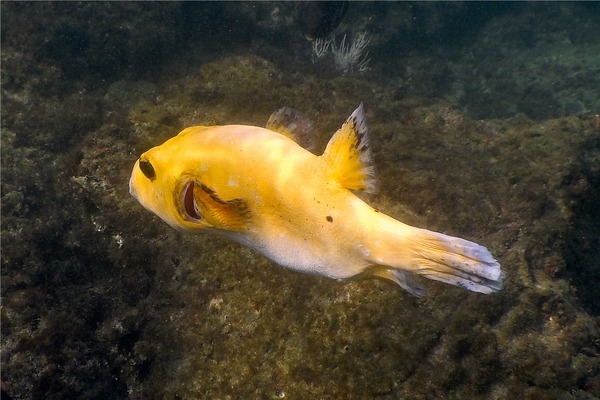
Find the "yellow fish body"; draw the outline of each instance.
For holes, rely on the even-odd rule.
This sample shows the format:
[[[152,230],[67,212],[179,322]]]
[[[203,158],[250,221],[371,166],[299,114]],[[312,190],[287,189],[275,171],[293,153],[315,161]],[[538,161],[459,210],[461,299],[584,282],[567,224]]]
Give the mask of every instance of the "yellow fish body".
[[[142,154],[135,164],[129,184],[130,192],[144,206],[175,228],[190,232],[214,231],[261,253],[282,266],[339,280],[343,280],[363,275],[372,275],[392,280],[415,296],[422,296],[426,291],[412,276],[416,274],[483,293],[489,293],[501,289],[503,276],[500,266],[485,247],[469,241],[406,225],[372,208],[351,191],[374,191],[375,185],[362,103],[334,135],[321,156],[314,155],[294,141],[303,128],[291,115],[291,109],[283,109],[272,116],[266,128],[240,125],[189,127],[164,143]]]

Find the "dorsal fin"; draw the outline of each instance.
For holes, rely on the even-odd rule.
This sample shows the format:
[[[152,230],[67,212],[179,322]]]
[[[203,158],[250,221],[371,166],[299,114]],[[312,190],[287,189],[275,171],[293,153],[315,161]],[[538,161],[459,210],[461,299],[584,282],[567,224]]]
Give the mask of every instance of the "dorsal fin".
[[[273,112],[270,117],[266,125],[267,129],[277,132],[293,140],[301,146],[310,151],[314,150],[315,146],[314,144],[313,125],[312,121],[306,116],[300,112],[289,107],[283,107]]]
[[[322,156],[329,166],[331,172],[332,178],[339,182],[343,187],[353,190],[364,190],[369,193],[376,192],[376,180],[374,173],[368,141],[366,122],[363,110],[362,102],[330,140]]]

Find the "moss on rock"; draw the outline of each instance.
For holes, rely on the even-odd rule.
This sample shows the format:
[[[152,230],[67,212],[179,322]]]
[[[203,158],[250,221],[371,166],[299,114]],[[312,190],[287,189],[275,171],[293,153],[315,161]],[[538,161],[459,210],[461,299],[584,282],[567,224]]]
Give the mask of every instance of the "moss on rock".
[[[499,120],[473,120],[448,101],[400,94],[397,88],[366,76],[325,78],[317,74],[290,73],[276,62],[254,55],[216,56],[177,75],[167,68],[151,81],[123,77],[80,93],[69,85],[38,85],[59,73],[49,60],[36,66],[43,72],[30,80],[11,40],[2,55],[10,60],[9,85],[3,87],[2,144],[2,390],[14,398],[342,398],[481,399],[518,397],[528,399],[589,399],[600,396],[598,303],[594,298],[598,263],[597,228],[589,219],[597,216],[599,137],[597,118],[589,114],[535,121],[522,114]],[[371,142],[380,180],[380,193],[367,199],[379,209],[408,223],[471,239],[486,245],[501,263],[507,274],[504,290],[488,297],[428,281],[429,297],[416,300],[386,281],[370,280],[342,283],[284,270],[246,248],[209,235],[189,236],[176,232],[145,210],[128,194],[127,181],[137,155],[189,125],[239,123],[264,125],[271,111],[282,106],[296,107],[314,119],[321,148],[360,101],[365,102]]]

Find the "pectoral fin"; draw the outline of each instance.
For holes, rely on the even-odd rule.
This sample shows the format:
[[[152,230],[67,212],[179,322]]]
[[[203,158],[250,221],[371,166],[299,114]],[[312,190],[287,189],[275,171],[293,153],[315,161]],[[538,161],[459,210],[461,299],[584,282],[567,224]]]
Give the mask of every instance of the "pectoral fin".
[[[365,118],[362,104],[362,102],[330,140],[322,156],[331,171],[331,177],[338,182],[345,188],[353,190],[364,190],[367,192],[372,193],[376,191],[376,180],[374,174],[369,145]]]
[[[194,181],[188,183],[184,195],[184,208],[186,213],[193,220],[200,221],[218,229],[234,231],[239,231],[243,230],[248,226],[250,215],[246,202],[241,199],[234,199],[226,201],[222,200],[216,192],[199,182]]]

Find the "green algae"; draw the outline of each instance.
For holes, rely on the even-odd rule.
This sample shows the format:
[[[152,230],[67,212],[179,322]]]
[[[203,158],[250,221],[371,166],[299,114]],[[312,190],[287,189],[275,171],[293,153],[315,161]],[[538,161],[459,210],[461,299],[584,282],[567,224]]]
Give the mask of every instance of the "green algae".
[[[523,391],[547,398],[586,382],[598,368],[593,358],[598,325],[578,307],[571,285],[558,274],[567,267],[560,249],[574,213],[566,200],[565,179],[577,169],[581,144],[597,133],[589,121],[571,118],[535,123],[523,118],[500,121],[472,121],[441,102],[422,105],[415,99],[402,100],[367,112],[382,192],[371,199],[379,209],[413,224],[467,237],[487,244],[508,272],[505,289],[496,295],[483,296],[428,282],[429,296],[417,301],[388,283],[372,280],[344,284],[286,271],[242,247],[208,236],[186,236],[172,231],[129,198],[124,187],[135,154],[123,159],[128,150],[163,140],[180,128],[165,123],[165,115],[178,115],[181,121],[200,123],[225,121],[259,123],[280,96],[295,102],[332,96],[328,109],[320,110],[318,124],[329,129],[319,135],[325,139],[340,124],[351,105],[349,101],[337,101],[328,89],[343,87],[344,98],[361,101],[366,85],[343,78],[327,82],[309,81],[310,96],[294,86],[267,61],[236,58],[202,66],[196,75],[155,87],[140,83],[139,95],[117,119],[125,118],[136,133],[118,141],[109,122],[83,143],[76,179],[67,187],[88,205],[79,212],[92,236],[102,240],[111,270],[119,271],[122,305],[106,316],[106,282],[95,290],[97,304],[82,303],[81,324],[97,324],[97,341],[113,343],[111,363],[121,364],[132,398],[263,397],[318,398],[412,397],[484,398]],[[16,291],[3,308],[3,323],[10,338],[22,335],[22,322],[15,312],[30,303],[18,306]],[[72,320],[74,315],[41,311],[41,326],[28,334],[42,339],[58,329],[55,320]],[[252,76],[265,85],[260,98],[238,115],[239,95],[256,90],[239,89]],[[216,86],[220,105],[190,100]],[[5,196],[6,205],[16,212],[19,194]],[[12,367],[19,368],[18,357],[7,342]],[[407,116],[401,121],[378,118],[396,112]],[[74,248],[86,243],[80,233],[73,232]],[[159,103],[146,100],[149,92],[165,100]],[[30,353],[52,345],[43,341]],[[10,268],[8,286],[16,279]]]
[[[56,112],[62,102],[52,98],[43,106],[41,118],[27,120],[37,110],[19,96],[4,104],[2,142],[2,376],[14,398],[116,398],[357,398],[463,399],[467,398],[590,399],[600,395],[599,332],[597,311],[585,308],[581,292],[595,294],[595,281],[580,282],[578,275],[594,277],[598,254],[591,242],[573,241],[585,232],[598,232],[582,222],[591,215],[598,177],[599,130],[591,116],[569,117],[536,122],[523,115],[501,120],[472,120],[446,101],[398,95],[394,90],[363,77],[337,77],[333,79],[287,74],[275,64],[257,56],[236,56],[205,63],[186,76],[164,76],[156,83],[123,79],[109,86],[98,110],[89,99],[75,107],[82,95],[73,95],[64,103],[69,112]],[[375,207],[405,222],[474,240],[488,246],[508,274],[503,291],[486,297],[434,282],[425,282],[430,295],[416,300],[387,282],[372,280],[341,283],[285,270],[243,247],[209,235],[189,236],[174,231],[142,208],[127,194],[127,179],[137,155],[189,125],[237,123],[264,125],[271,111],[284,105],[295,107],[314,118],[321,147],[360,101],[364,101],[381,191],[367,198]],[[73,120],[82,132],[51,134]],[[52,132],[42,130],[46,118],[53,122]],[[30,123],[32,142],[21,135]]]
[[[151,379],[150,389],[166,396],[252,397],[333,398],[395,397],[430,398],[444,395],[450,398],[485,398],[492,393],[511,393],[535,385],[537,395],[552,398],[558,382],[566,388],[577,386],[599,367],[581,350],[592,345],[597,325],[575,302],[570,284],[556,276],[567,267],[560,250],[573,213],[565,202],[565,178],[578,166],[580,144],[596,134],[591,122],[573,117],[536,123],[522,117],[500,121],[472,121],[446,104],[422,105],[413,98],[367,112],[382,192],[374,198],[377,207],[408,222],[485,242],[500,259],[508,275],[504,291],[486,298],[434,283],[428,284],[430,296],[417,302],[385,282],[369,281],[341,284],[282,270],[256,255],[231,243],[220,249],[204,248],[205,257],[198,259],[190,246],[201,249],[205,240],[187,238],[178,263],[185,271],[186,279],[178,279],[177,292],[184,309],[170,308],[170,322],[179,335],[177,356],[167,356],[166,366],[158,366],[151,373],[170,376],[168,385],[161,379]],[[293,102],[300,95],[269,64],[252,59],[242,63],[239,57],[202,67],[196,76],[168,85],[164,96],[184,119],[192,115],[212,115],[215,122],[229,118],[258,123],[267,117],[257,115],[268,107],[257,103],[238,116],[235,100],[245,79],[236,65],[252,65],[259,70],[248,72],[248,77],[281,77],[269,81],[270,89]],[[225,76],[230,79],[219,96],[221,107],[188,101],[195,92]],[[327,96],[327,90],[314,93],[315,89],[341,85],[348,98],[363,95],[363,84],[345,79],[326,83],[311,82],[312,97]],[[332,101],[329,107],[339,111],[319,112],[322,127],[341,123],[349,105]],[[402,122],[377,119],[388,109],[408,115]],[[162,107],[158,104],[146,114],[160,115]],[[263,90],[262,97],[269,106],[273,97]],[[158,336],[173,341],[171,330]],[[579,372],[572,371],[573,360],[578,359]],[[172,294],[173,286],[163,289]]]

